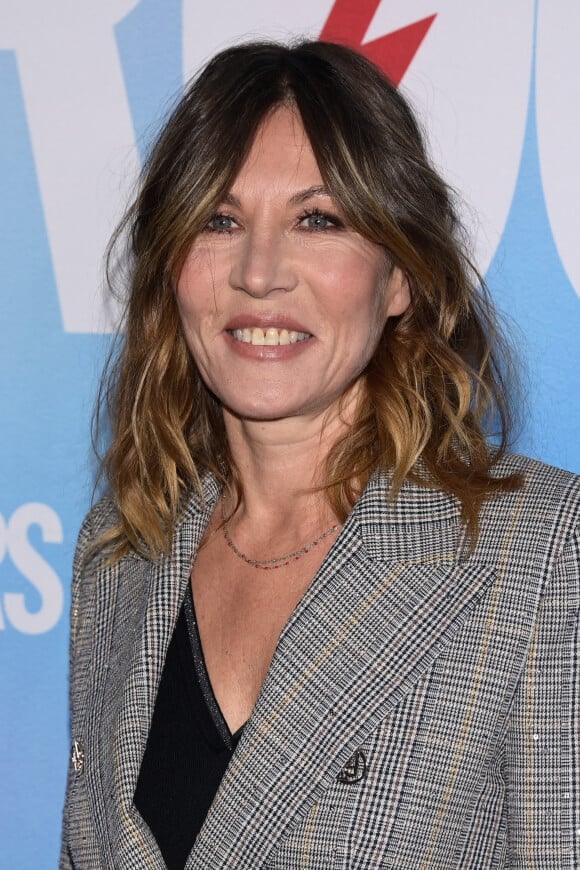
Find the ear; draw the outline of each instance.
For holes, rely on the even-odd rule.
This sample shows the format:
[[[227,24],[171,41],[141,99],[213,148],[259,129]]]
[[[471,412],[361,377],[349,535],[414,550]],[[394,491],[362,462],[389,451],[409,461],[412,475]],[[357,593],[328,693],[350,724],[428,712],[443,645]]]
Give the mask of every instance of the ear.
[[[385,297],[385,309],[386,317],[398,316],[404,313],[410,303],[410,291],[407,278],[399,267],[394,266],[389,276]]]

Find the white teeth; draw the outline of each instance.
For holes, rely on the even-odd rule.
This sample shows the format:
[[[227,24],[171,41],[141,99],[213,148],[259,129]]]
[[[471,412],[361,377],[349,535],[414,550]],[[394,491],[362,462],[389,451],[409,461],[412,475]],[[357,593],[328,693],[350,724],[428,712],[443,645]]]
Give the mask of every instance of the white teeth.
[[[251,341],[252,345],[257,346],[262,346],[266,343],[265,338],[264,331],[259,328],[253,328],[251,336]]]
[[[233,337],[238,341],[246,343],[252,343],[252,329],[244,328],[246,329],[237,329],[232,332]]]
[[[246,343],[250,343],[255,346],[271,346],[288,345],[302,341],[310,337],[309,333],[283,329],[280,330],[271,326],[265,330],[258,327],[232,330],[231,334],[236,340]]]

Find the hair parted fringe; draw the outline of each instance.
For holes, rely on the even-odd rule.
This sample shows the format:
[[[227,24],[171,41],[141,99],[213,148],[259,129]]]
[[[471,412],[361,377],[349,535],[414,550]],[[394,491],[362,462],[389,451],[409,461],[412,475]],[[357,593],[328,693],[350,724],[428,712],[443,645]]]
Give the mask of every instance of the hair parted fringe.
[[[331,44],[303,42],[291,47],[270,43],[254,43],[229,49],[214,58],[186,92],[160,136],[143,171],[140,191],[108,249],[110,267],[121,244],[131,269],[122,354],[112,353],[102,384],[95,425],[98,430],[105,407],[111,418],[112,442],[101,466],[119,513],[119,522],[97,541],[116,560],[132,549],[152,559],[168,551],[174,528],[192,491],[202,495],[201,476],[208,470],[241,495],[219,403],[203,383],[184,340],[175,298],[175,284],[192,242],[232,184],[260,126],[271,111],[283,104],[297,108],[327,186],[355,230],[384,249],[390,265],[399,267],[409,283],[411,303],[404,315],[388,320],[376,351],[363,376],[364,389],[352,426],[328,452],[323,485],[335,514],[344,521],[375,469],[391,472],[393,498],[406,480],[443,489],[458,499],[471,542],[477,539],[479,511],[486,498],[521,485],[519,476],[497,477],[493,468],[505,451],[512,425],[509,398],[516,381],[510,353],[484,283],[466,256],[451,192],[430,165],[416,120],[402,96],[374,66],[352,50]]]

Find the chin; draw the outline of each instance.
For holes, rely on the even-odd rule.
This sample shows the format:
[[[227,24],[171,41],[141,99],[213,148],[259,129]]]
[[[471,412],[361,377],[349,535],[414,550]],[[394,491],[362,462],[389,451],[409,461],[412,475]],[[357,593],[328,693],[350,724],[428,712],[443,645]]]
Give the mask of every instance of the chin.
[[[264,422],[280,420],[297,416],[301,413],[297,410],[293,411],[285,406],[284,408],[273,406],[271,403],[265,406],[260,403],[249,407],[248,404],[234,403],[232,404],[224,404],[224,409],[228,411],[231,415],[241,420],[245,420],[255,422]]]

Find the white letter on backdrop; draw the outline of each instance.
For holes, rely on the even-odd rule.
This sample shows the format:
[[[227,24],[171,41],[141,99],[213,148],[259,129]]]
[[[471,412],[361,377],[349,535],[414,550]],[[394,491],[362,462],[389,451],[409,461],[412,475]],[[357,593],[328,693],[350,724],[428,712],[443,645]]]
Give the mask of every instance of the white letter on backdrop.
[[[46,632],[53,628],[60,618],[63,606],[63,591],[61,582],[55,571],[38,553],[32,546],[28,538],[28,531],[31,525],[39,525],[42,531],[42,540],[49,543],[61,543],[63,539],[63,531],[59,517],[53,509],[43,503],[27,503],[19,507],[12,516],[8,525],[8,550],[13,563],[18,570],[31,584],[40,596],[42,603],[40,609],[33,611],[27,609],[24,593],[5,593],[4,598],[6,617],[15,629],[26,634],[37,634]]]
[[[64,327],[67,332],[107,332],[114,328],[118,317],[116,306],[102,297],[102,261],[107,241],[120,215],[125,179],[138,165],[135,137],[113,26],[136,6],[138,0],[102,0],[86,3],[63,0],[4,0],[0,33],[0,48],[16,50],[19,71],[38,176]]]
[[[537,36],[536,90],[538,141],[545,201],[557,249],[569,278],[577,294],[580,295],[580,246],[578,240],[578,231],[580,224],[580,175],[578,164],[580,149],[580,122],[578,111],[580,104],[580,60],[578,54],[580,35],[580,6],[577,2],[555,3],[550,0],[539,0]]]

